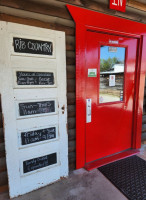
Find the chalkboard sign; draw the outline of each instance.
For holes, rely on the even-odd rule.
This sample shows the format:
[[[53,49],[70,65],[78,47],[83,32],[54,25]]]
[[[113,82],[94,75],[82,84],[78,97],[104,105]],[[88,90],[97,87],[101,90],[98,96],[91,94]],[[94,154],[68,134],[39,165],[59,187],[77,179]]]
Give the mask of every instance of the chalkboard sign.
[[[57,154],[55,153],[51,153],[53,154],[46,155],[41,157],[35,158],[28,160],[24,161],[23,164],[23,173],[27,173],[35,170],[49,166],[53,164],[56,164],[57,162]]]
[[[33,102],[23,103],[19,103],[19,112],[20,116],[33,115],[48,113],[56,112],[55,111],[55,101],[51,100],[53,101],[49,101]]]
[[[53,55],[53,43],[48,41],[44,41],[28,39],[15,37],[13,38],[14,52],[21,53],[35,54],[48,55]]]
[[[48,128],[36,130],[25,132],[21,132],[21,143],[22,145],[26,145],[34,143],[43,141],[48,140],[50,140],[56,138],[56,127],[52,127]]]
[[[54,73],[52,72],[26,72],[18,71],[16,72],[17,80],[17,84],[20,85],[54,85]]]

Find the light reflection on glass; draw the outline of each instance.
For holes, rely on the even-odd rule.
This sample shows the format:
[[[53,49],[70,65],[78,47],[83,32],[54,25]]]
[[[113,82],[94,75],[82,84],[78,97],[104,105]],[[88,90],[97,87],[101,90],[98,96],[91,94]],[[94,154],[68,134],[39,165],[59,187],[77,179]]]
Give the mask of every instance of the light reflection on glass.
[[[124,71],[125,65],[124,67],[125,61],[125,48],[121,47],[109,46],[101,46],[100,51],[100,79],[99,98],[99,103],[105,103],[110,102],[123,101],[123,94],[124,76]]]

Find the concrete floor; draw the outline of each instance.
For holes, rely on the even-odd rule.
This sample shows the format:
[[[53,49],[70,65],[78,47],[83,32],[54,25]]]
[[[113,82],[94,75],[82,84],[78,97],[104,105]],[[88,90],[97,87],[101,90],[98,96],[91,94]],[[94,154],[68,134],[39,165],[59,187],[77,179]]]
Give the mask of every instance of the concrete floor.
[[[40,189],[27,194],[14,199],[15,200],[125,200],[127,199],[115,186],[111,184],[109,180],[107,179],[96,169],[89,172],[83,169],[82,169],[72,172],[68,178],[57,182],[53,184]],[[141,151],[139,155],[140,157],[146,160],[146,145],[142,145]],[[9,198],[7,193],[4,194],[0,196],[0,200],[8,200]]]

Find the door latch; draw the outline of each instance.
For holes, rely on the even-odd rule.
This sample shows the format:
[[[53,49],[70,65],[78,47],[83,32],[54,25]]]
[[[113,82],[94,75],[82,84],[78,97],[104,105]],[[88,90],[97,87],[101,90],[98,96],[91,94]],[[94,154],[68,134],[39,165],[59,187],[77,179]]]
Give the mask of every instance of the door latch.
[[[91,108],[92,102],[91,104],[91,99],[86,99],[86,123],[90,123],[91,121]]]

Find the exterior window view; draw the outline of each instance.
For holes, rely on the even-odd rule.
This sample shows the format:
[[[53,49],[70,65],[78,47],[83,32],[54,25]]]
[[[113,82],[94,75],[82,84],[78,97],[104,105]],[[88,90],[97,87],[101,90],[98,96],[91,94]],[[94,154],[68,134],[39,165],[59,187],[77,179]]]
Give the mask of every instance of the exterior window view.
[[[12,0],[0,0],[0,200],[8,200],[12,199],[19,200],[146,200],[146,0]]]
[[[124,83],[124,79],[125,59],[125,48],[112,46],[101,46],[100,51],[100,86],[99,99],[99,103],[105,103],[110,102],[123,101],[123,95]]]

